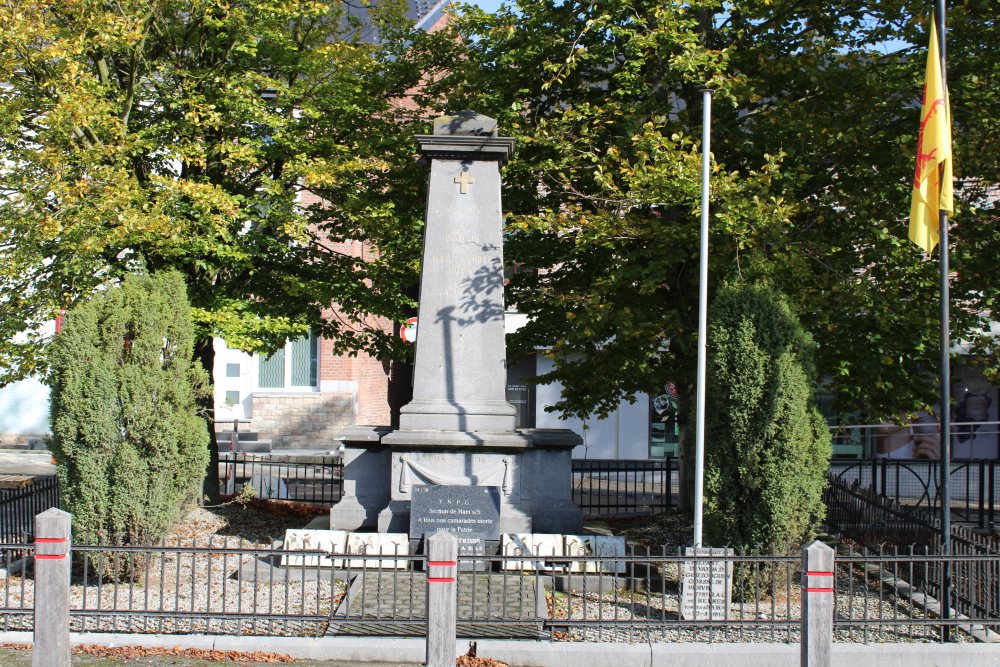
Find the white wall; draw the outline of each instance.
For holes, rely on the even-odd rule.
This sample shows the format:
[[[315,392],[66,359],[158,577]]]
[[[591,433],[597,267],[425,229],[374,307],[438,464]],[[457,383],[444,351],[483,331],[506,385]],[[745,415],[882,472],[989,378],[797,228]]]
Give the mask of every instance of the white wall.
[[[36,377],[29,378],[0,388],[0,435],[21,436],[49,434],[50,390]],[[55,321],[50,321],[40,327],[40,333],[49,336],[55,335]],[[22,333],[15,337],[15,342],[23,342],[26,338]]]
[[[213,372],[215,384],[214,393],[216,421],[223,422],[228,419],[250,419],[252,415],[250,410],[252,403],[251,396],[253,389],[253,359],[250,355],[241,351],[228,348],[223,339],[215,338],[214,343],[215,358]],[[227,405],[226,398],[227,391],[238,391],[240,395],[240,401],[234,405]],[[240,375],[236,377],[227,377],[227,366],[232,362],[240,365]]]
[[[546,412],[545,408],[556,403],[561,396],[562,385],[558,383],[536,386],[536,428],[569,428],[584,438],[584,444],[573,450],[573,458],[604,459],[649,459],[649,397],[644,394],[637,395],[635,403],[621,402],[617,410],[604,419],[592,418],[586,420],[572,419],[562,420],[554,413]],[[538,375],[551,371],[554,367],[553,362],[541,354],[537,354],[536,369]]]
[[[31,378],[0,388],[0,434],[9,435],[40,435],[49,433],[49,388],[37,379]]]

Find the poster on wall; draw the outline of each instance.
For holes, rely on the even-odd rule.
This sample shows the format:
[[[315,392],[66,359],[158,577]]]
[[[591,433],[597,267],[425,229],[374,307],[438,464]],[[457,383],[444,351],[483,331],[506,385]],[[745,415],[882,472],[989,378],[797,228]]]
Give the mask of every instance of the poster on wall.
[[[992,459],[998,457],[998,389],[990,384],[977,368],[961,367],[955,369],[952,393],[951,432],[951,460]],[[937,414],[921,411],[908,421],[881,424],[875,429],[876,457],[895,459],[919,459],[935,460],[941,458],[941,435]]]
[[[929,412],[919,412],[910,422],[901,424],[883,423],[876,428],[876,457],[895,459],[941,459],[941,445],[940,430],[937,417]]]
[[[997,388],[991,385],[978,369],[963,367],[956,370],[952,396],[954,404],[952,415],[952,458],[957,460],[964,459],[973,459],[996,458],[998,453],[997,405],[998,401]]]

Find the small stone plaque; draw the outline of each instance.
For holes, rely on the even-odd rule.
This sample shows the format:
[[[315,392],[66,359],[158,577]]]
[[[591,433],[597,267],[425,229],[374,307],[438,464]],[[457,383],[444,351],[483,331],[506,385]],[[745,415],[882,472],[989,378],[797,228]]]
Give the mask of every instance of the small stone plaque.
[[[414,537],[423,537],[434,534],[438,529],[444,529],[459,539],[461,545],[463,540],[474,538],[484,539],[498,539],[500,535],[500,489],[493,486],[470,486],[414,485],[412,491],[409,534]]]
[[[623,558],[625,554],[625,541],[623,537],[596,535],[580,536],[568,534],[565,538],[565,554],[570,557],[585,557],[600,556],[615,557],[614,560],[576,560],[571,563],[571,572],[589,572],[621,574],[625,572],[625,562]]]
[[[409,565],[409,560],[404,558],[398,559],[390,557],[394,555],[407,555],[409,551],[409,544],[408,535],[401,533],[348,533],[346,540],[346,553],[350,555],[368,556],[365,558],[347,558],[342,560],[343,566],[338,558],[335,563],[336,567],[392,569],[407,569]]]
[[[680,612],[684,620],[722,620],[729,617],[732,593],[733,561],[724,557],[732,557],[734,553],[733,549],[721,548],[701,548],[687,547],[684,554],[691,559],[684,561],[681,576],[681,589]]]
[[[505,533],[502,537],[501,547],[503,556],[510,557],[521,557],[534,555],[532,533]],[[529,560],[504,560],[502,568],[506,570],[530,570],[542,567],[541,561]]]
[[[328,554],[342,554],[346,546],[347,535],[346,531],[332,530],[306,529],[287,529],[283,546],[284,551],[322,551],[326,554],[284,554],[281,558],[281,566],[286,567],[302,566],[309,567],[335,567],[339,565]]]
[[[564,557],[564,536],[560,534],[537,534],[505,533],[502,537],[502,555],[519,557],[530,556],[534,558],[519,560],[504,560],[503,569],[527,571],[534,570],[544,570],[549,571],[561,569],[566,565],[562,562],[552,562],[547,559]]]

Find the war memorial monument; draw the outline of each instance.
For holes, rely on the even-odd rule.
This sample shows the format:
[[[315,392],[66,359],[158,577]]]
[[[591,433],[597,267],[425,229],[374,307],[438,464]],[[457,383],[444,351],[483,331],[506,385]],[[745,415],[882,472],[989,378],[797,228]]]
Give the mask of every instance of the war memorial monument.
[[[571,452],[581,438],[569,430],[515,429],[515,408],[506,401],[506,354],[504,331],[503,245],[500,166],[509,159],[514,147],[514,138],[499,136],[495,119],[467,111],[435,119],[433,134],[416,136],[422,156],[431,164],[423,250],[412,402],[402,407],[398,429],[354,427],[344,432],[344,487],[342,500],[331,509],[332,530],[414,533],[410,509],[431,504],[473,503],[476,516],[485,516],[491,503],[498,509],[498,519],[481,519],[493,533],[580,533],[583,513],[573,502],[571,490]],[[412,520],[433,522],[430,514]]]

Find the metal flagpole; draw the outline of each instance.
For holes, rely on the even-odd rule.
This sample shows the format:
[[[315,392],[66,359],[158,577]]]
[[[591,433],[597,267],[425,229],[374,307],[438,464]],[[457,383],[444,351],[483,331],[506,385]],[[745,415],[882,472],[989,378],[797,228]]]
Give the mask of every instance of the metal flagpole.
[[[950,314],[948,213],[940,208],[939,204],[940,282],[940,316],[941,320],[940,341],[940,384],[941,464],[940,487],[942,511],[941,531],[942,553],[946,557],[951,555],[950,532],[950,450],[951,446],[950,429]],[[946,72],[946,29],[944,0],[935,0],[934,14],[937,31],[942,85],[947,101],[948,95]],[[950,616],[951,562],[945,559],[942,569],[942,593],[940,618],[946,623]],[[945,642],[950,640],[950,627],[945,623],[942,627],[942,636]],[[954,148],[948,159],[954,160]],[[944,170],[939,167],[942,176]]]
[[[712,91],[706,88],[703,92],[702,181],[701,190],[700,266],[699,287],[699,319],[696,392],[696,422],[694,488],[694,532],[693,547],[702,547],[705,423],[706,401],[707,347],[708,275],[709,197],[710,161],[710,131]]]

